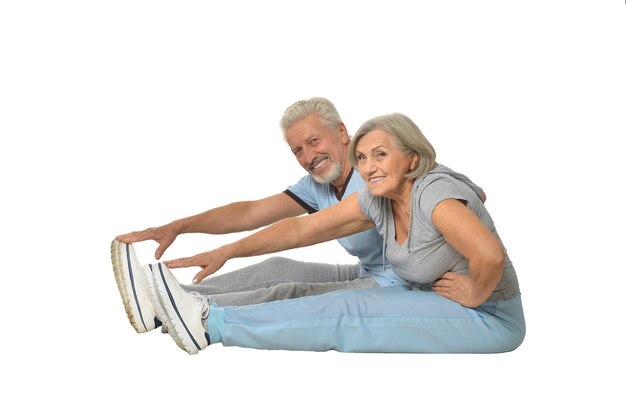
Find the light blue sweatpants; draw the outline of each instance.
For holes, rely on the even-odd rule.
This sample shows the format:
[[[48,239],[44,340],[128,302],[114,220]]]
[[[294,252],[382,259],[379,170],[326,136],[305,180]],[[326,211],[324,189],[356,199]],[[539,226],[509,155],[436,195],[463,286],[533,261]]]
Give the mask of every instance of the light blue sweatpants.
[[[387,352],[490,353],[512,351],[521,344],[525,335],[525,324],[520,295],[509,300],[488,302],[477,308],[466,308],[433,292],[415,290],[408,286],[395,286],[341,291],[315,296],[237,307],[222,307],[212,306],[206,323],[211,343],[252,348],[319,351],[332,350],[351,352]]]

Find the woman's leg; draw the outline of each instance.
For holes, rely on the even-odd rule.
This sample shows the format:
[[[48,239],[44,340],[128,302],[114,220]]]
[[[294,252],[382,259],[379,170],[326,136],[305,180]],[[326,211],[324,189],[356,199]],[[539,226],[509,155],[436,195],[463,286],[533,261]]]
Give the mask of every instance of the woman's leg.
[[[489,302],[477,309],[466,308],[433,292],[415,291],[406,285],[336,292],[317,296],[239,307],[211,307],[207,322],[207,327],[212,343],[220,342],[227,345],[266,349],[310,350],[317,351],[332,350],[356,352],[418,352],[483,353],[510,351],[519,346],[524,338],[525,326],[521,300],[519,296],[507,301]]]

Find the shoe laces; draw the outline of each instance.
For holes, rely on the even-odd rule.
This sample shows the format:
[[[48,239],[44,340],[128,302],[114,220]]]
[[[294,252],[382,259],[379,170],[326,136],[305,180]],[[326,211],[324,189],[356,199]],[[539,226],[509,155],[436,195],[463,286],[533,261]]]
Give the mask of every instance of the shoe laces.
[[[194,291],[194,292],[189,293],[194,295],[195,296],[195,300],[201,307],[202,314],[201,315],[201,319],[204,319],[203,320],[207,318],[209,314],[209,305],[208,301],[205,297]]]

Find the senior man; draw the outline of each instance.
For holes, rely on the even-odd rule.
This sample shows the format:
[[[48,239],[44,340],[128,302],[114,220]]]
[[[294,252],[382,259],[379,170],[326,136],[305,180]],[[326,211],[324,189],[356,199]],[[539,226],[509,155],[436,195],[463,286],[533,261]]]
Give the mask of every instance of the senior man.
[[[344,198],[365,186],[363,179],[353,169],[348,160],[350,136],[334,105],[327,99],[317,97],[297,102],[287,108],[281,120],[281,127],[286,141],[297,161],[309,173],[283,192],[255,201],[240,201],[216,208],[160,226],[117,236],[112,244],[111,253],[116,280],[129,319],[136,331],[142,333],[160,326],[159,313],[149,297],[150,288],[144,284],[146,274],[152,273],[148,266],[142,267],[135,255],[132,243],[154,239],[159,244],[154,256],[159,259],[180,234],[190,233],[222,234],[254,230],[286,218],[314,212],[336,204]],[[339,240],[348,253],[358,258],[358,263],[353,265],[339,265],[296,261],[282,257],[275,257],[235,271],[206,279],[208,272],[203,269],[193,278],[194,284],[182,286],[185,291],[198,293],[207,299],[208,303],[220,306],[237,306],[323,294],[338,290],[381,287],[406,284],[383,263],[383,240],[374,228]]]

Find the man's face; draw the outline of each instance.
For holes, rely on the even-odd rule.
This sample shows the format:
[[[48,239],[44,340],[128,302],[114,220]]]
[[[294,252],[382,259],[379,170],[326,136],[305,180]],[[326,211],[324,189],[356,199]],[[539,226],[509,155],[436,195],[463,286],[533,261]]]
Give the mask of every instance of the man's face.
[[[319,115],[311,114],[294,123],[290,128],[285,130],[285,136],[286,140],[301,166],[312,175],[315,180],[320,183],[330,183],[338,178],[342,172],[342,162],[346,159],[342,157],[345,152],[343,145],[349,141],[345,127],[341,124],[335,129],[326,126],[321,123]]]

